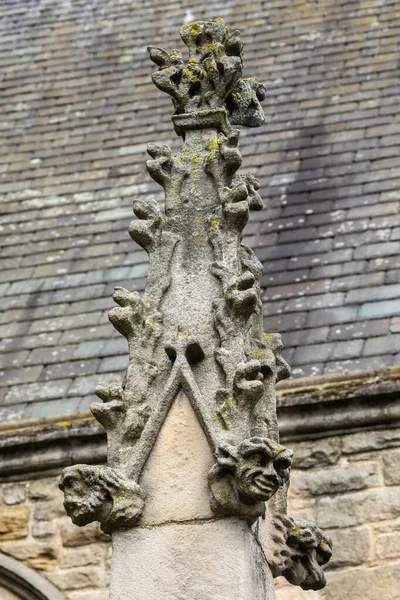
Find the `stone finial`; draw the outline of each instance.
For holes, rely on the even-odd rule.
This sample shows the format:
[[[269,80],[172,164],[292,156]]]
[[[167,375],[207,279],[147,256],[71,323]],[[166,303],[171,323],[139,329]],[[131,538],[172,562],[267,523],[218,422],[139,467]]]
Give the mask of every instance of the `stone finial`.
[[[174,154],[169,147],[149,143],[147,167],[150,176],[165,189],[165,209],[163,213],[156,202],[133,199],[133,211],[136,217],[129,227],[130,236],[149,254],[149,274],[144,295],[117,286],[113,297],[117,306],[108,313],[112,325],[128,340],[129,362],[123,384],[97,385],[96,393],[102,402],[92,404],[93,415],[106,428],[108,443],[108,466],[77,465],[64,470],[60,485],[65,494],[65,508],[75,523],[82,525],[96,519],[107,532],[140,524],[147,491],[141,488],[141,476],[164,421],[180,390],[184,391],[206,437],[215,461],[208,475],[210,510],[216,518],[232,516],[250,525],[262,516],[269,521],[270,570],[305,589],[318,589],[326,583],[320,566],[328,561],[331,551],[330,541],[314,524],[296,521],[286,514],[286,499],[293,453],[279,444],[274,385],[291,373],[281,354],[282,346],[279,334],[264,332],[260,291],[262,266],[250,248],[243,244],[242,233],[251,212],[263,208],[258,182],[252,173],[237,175],[241,162],[238,125],[254,127],[265,122],[261,104],[266,90],[255,78],[242,79],[242,44],[238,30],[231,33],[221,19],[186,24],[179,32],[190,53],[187,62],[177,49],[169,53],[160,48],[149,46],[150,58],[159,67],[152,77],[156,86],[171,96],[175,111],[172,117],[176,132],[184,139],[180,150]]]
[[[189,59],[186,63],[178,49],[169,53],[160,48],[152,46],[148,48],[151,59],[160,69],[151,76],[157,88],[171,95],[176,115],[223,108],[227,110],[231,124],[253,127],[261,125],[265,118],[260,102],[265,99],[265,88],[254,78],[242,79],[243,61],[242,56],[243,44],[238,30],[230,32],[221,18],[211,21],[195,22],[184,25],[180,30],[181,38],[189,49]]]

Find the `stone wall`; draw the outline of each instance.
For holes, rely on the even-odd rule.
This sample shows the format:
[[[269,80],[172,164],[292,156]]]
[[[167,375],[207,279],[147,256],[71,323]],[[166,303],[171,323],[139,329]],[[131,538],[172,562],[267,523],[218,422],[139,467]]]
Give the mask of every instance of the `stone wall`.
[[[63,495],[58,489],[58,477],[53,476],[32,481],[23,481],[1,485],[0,528],[0,551],[6,553],[38,571],[64,593],[66,597],[72,600],[108,600],[109,565],[111,552],[110,538],[101,532],[97,523],[93,523],[83,528],[76,527],[66,515],[63,505]]]
[[[303,598],[318,600],[398,600],[400,587],[400,430],[367,431],[307,442],[292,444],[295,454],[295,468],[292,473],[290,495],[291,512],[316,522],[332,538],[334,553],[327,569],[327,587],[319,592],[306,592],[277,581],[277,600],[297,600]]]
[[[320,592],[306,592],[286,584],[284,580],[277,580],[277,600],[377,600],[398,600],[400,585],[400,430],[382,429],[289,444],[295,450],[295,467],[293,471],[290,498],[290,513],[313,520],[333,537],[334,555],[327,570],[328,586]],[[1,484],[0,527],[0,550],[37,570],[60,589],[70,600],[106,600],[111,550],[108,537],[101,533],[96,523],[82,528],[74,526],[64,512],[61,493],[57,487],[58,476],[42,478]]]

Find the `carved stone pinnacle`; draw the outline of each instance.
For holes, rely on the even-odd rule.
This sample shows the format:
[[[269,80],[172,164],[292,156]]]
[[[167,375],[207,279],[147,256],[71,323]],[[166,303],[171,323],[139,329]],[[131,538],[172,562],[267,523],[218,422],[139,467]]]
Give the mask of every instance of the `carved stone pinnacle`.
[[[331,542],[314,524],[294,519],[286,514],[286,499],[293,453],[279,444],[274,385],[291,373],[281,354],[280,334],[263,332],[260,286],[262,266],[250,248],[243,244],[242,234],[251,210],[262,209],[258,180],[251,174],[237,175],[242,160],[239,149],[239,131],[234,125],[257,127],[265,121],[260,102],[266,97],[264,87],[254,78],[242,79],[243,59],[239,31],[230,32],[221,19],[191,23],[182,27],[179,34],[189,50],[188,62],[177,49],[170,52],[149,46],[150,58],[159,69],[151,76],[156,87],[170,95],[174,106],[173,124],[178,135],[184,139],[180,151],[174,154],[169,147],[149,143],[147,167],[150,176],[165,189],[165,212],[154,202],[133,201],[133,210],[137,218],[129,226],[130,237],[149,253],[149,272],[145,295],[116,287],[113,298],[118,306],[109,312],[110,323],[129,341],[129,365],[122,384],[98,385],[95,392],[102,402],[92,404],[93,415],[106,429],[108,441],[108,466],[77,465],[64,470],[60,485],[65,494],[65,507],[75,524],[83,525],[97,519],[106,533],[139,525],[147,491],[141,487],[141,475],[163,424],[180,389],[184,391],[206,437],[215,461],[208,475],[210,509],[215,518],[233,517],[251,525],[259,518],[267,519],[271,538],[266,553],[274,576],[282,575],[305,589],[319,589],[326,584],[321,567],[331,556]]]

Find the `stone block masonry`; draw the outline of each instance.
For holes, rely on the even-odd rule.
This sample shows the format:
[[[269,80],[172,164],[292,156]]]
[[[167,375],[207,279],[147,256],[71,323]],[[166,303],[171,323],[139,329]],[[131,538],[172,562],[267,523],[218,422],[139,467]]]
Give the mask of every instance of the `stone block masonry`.
[[[380,429],[299,442],[290,442],[295,454],[291,477],[292,483],[289,493],[289,511],[300,518],[317,519],[328,526],[327,531],[333,542],[335,553],[325,569],[328,585],[324,590],[307,592],[288,584],[281,577],[275,580],[276,600],[373,600],[377,598],[397,600],[400,587],[400,481],[398,470],[400,451],[400,433],[394,429]],[[63,497],[57,486],[58,475],[33,480],[23,479],[0,484],[0,551],[35,569],[64,593],[69,600],[109,600],[109,572],[111,553],[110,537],[102,533],[98,525],[93,523],[81,528],[72,524],[62,507]],[[321,473],[328,474],[321,482]],[[341,510],[333,510],[333,506],[340,506]]]

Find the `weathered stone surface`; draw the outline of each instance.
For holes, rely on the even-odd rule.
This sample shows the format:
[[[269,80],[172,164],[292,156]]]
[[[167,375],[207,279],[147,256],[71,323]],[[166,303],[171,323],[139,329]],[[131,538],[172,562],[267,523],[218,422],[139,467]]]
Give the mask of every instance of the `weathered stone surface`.
[[[358,463],[343,464],[340,468],[316,469],[312,472],[299,472],[292,478],[291,485],[291,493],[301,496],[309,496],[313,497],[317,496],[344,493],[378,486],[381,481],[378,464],[371,462],[356,462]]]
[[[75,525],[68,519],[64,521],[61,531],[62,544],[67,547],[76,547],[99,542],[105,542],[109,543],[110,538],[100,530],[100,525],[97,523],[91,523],[82,528]]]
[[[105,583],[104,571],[100,568],[90,567],[82,567],[66,570],[60,570],[56,572],[48,572],[47,575],[48,579],[58,588],[62,590],[74,590],[92,587],[103,587]]]
[[[276,600],[319,600],[320,598],[319,592],[311,591],[306,592],[296,587],[282,584],[276,587]]]
[[[391,448],[400,446],[400,433],[399,429],[388,429],[380,431],[372,431],[362,432],[346,436],[343,439],[343,454],[352,454],[369,451],[380,450],[387,448]]]
[[[144,501],[144,494],[136,483],[126,477],[123,473],[104,465],[96,466],[82,464],[64,469],[59,485],[60,489],[64,492],[64,506],[75,525],[83,526],[95,521],[99,521],[104,532],[109,533],[114,527],[128,527],[136,524],[142,512]]]
[[[51,521],[56,518],[64,516],[65,512],[62,505],[60,497],[60,501],[49,501],[43,502],[36,506],[33,511],[34,517],[37,521]]]
[[[113,537],[114,550],[111,583],[111,597],[117,600],[131,600],[133,588],[136,600],[147,600],[151,598],[163,598],[163,600],[176,600],[176,598],[196,598],[196,600],[208,600],[217,596],[219,600],[263,600],[275,597],[273,589],[272,577],[263,564],[264,559],[251,531],[243,521],[232,519],[225,519],[217,521],[193,524],[175,524],[154,528],[140,528],[114,532]]]
[[[0,550],[10,555],[14,558],[22,561],[32,568],[42,570],[53,570],[57,563],[57,547],[54,541],[50,543],[46,542],[40,542],[28,540],[19,541],[12,544],[0,542]]]
[[[337,550],[333,555],[331,560],[327,568],[329,570],[335,568],[360,565],[371,558],[373,546],[373,537],[371,529],[367,527],[362,527],[354,529],[338,529],[326,531],[332,541],[333,547]]]
[[[54,521],[48,522],[50,521],[39,521],[33,523],[31,533],[34,538],[47,538],[55,536],[57,529],[57,523]]]
[[[242,43],[238,31],[229,31],[221,18],[185,24],[179,32],[190,53],[187,62],[176,49],[169,53],[160,48],[149,46],[150,58],[160,69],[152,77],[157,87],[171,95],[175,110],[172,123],[184,142],[178,153],[152,142],[146,147],[150,158],[146,164],[150,176],[165,189],[164,213],[156,201],[135,200],[132,207],[136,218],[129,226],[130,236],[149,254],[150,264],[144,296],[117,285],[112,296],[117,306],[109,312],[109,319],[117,331],[128,340],[129,362],[122,386],[108,378],[95,389],[101,401],[91,404],[92,413],[107,431],[108,463],[105,467],[82,465],[65,469],[59,486],[65,493],[65,508],[75,523],[83,525],[96,517],[105,531],[134,525],[143,507],[144,492],[137,486],[142,477],[146,485],[147,471],[158,471],[150,455],[156,442],[167,445],[162,454],[180,455],[160,431],[179,388],[183,388],[197,417],[191,423],[199,432],[198,419],[216,462],[204,464],[196,475],[199,482],[208,470],[208,483],[212,494],[211,511],[204,494],[198,496],[192,470],[181,474],[181,481],[186,480],[186,495],[198,499],[200,508],[195,508],[175,494],[173,514],[165,504],[171,496],[168,492],[154,503],[165,508],[164,520],[201,518],[232,515],[253,521],[264,512],[264,503],[280,492],[290,476],[291,451],[279,445],[274,384],[289,376],[290,370],[282,355],[280,334],[263,332],[260,287],[262,267],[252,250],[242,243],[242,233],[251,212],[263,208],[258,181],[251,173],[236,175],[242,161],[239,149],[239,132],[232,124],[257,127],[265,120],[260,103],[266,92],[255,78],[242,79]],[[126,489],[142,501],[141,506],[131,498],[133,511],[126,519],[110,519]],[[163,490],[159,481],[147,482],[150,510],[143,522],[160,522],[160,510],[151,508],[152,499]],[[161,474],[171,471],[172,480],[178,466],[166,467]],[[165,482],[166,488],[176,486],[175,482]],[[75,383],[67,391],[73,395]]]
[[[82,590],[84,591],[72,592],[69,593],[69,598],[72,600],[109,600],[109,594],[108,590],[104,591],[92,590],[88,591]]]
[[[400,450],[396,450],[394,451],[388,452],[383,455],[383,469],[384,477],[386,485],[400,485]]]
[[[55,498],[62,499],[62,495],[54,478],[49,479],[43,479],[32,481],[29,485],[29,497],[34,500],[51,500]]]
[[[317,519],[321,526],[329,528],[354,526],[367,522],[371,522],[394,518],[400,515],[400,488],[390,487],[392,488],[383,488],[338,496],[332,498],[328,497],[319,499],[317,503]]]
[[[23,503],[26,497],[26,485],[21,484],[19,485],[14,485],[8,486],[3,489],[3,495],[2,493],[4,503],[8,505],[12,505],[19,504]]]
[[[315,440],[311,447],[308,442],[304,442],[293,444],[294,454],[293,466],[299,469],[308,469],[314,467],[321,467],[336,464],[340,456],[342,444],[341,438],[337,437],[326,439]]]
[[[376,553],[377,558],[382,559],[391,559],[400,557],[400,530],[391,533],[379,535],[377,536],[375,545]]]
[[[104,559],[105,548],[100,544],[91,544],[83,547],[73,548],[63,548],[59,555],[58,564],[61,569],[66,569],[76,567],[81,567],[89,565],[101,565]]]
[[[252,173],[236,174],[242,162],[237,125],[256,127],[265,122],[261,103],[267,91],[255,78],[242,79],[243,57],[239,30],[229,31],[221,18],[188,23],[179,32],[190,53],[188,61],[178,51],[149,46],[150,59],[160,68],[151,76],[156,86],[171,96],[175,111],[172,118],[176,133],[184,139],[181,148],[175,154],[168,145],[148,144],[147,171],[164,190],[164,212],[156,200],[133,200],[135,219],[129,226],[129,236],[149,254],[148,280],[143,295],[117,284],[113,296],[116,306],[107,313],[112,326],[128,341],[129,362],[122,384],[116,383],[111,372],[94,390],[101,402],[92,403],[91,412],[107,432],[107,465],[79,464],[65,467],[60,480],[65,509],[75,524],[82,526],[97,520],[113,540],[111,600],[154,597],[193,597],[204,600],[218,592],[219,598],[274,598],[270,576],[283,574],[288,581],[305,589],[319,590],[327,584],[322,567],[331,557],[331,541],[315,524],[287,515],[287,495],[293,452],[279,443],[275,390],[276,384],[291,374],[283,355],[280,334],[264,332],[261,293],[262,264],[241,238],[251,212],[263,210],[259,182]],[[273,560],[266,562],[250,526],[264,515],[270,525],[268,532],[274,545]],[[82,365],[76,361],[48,367],[43,378],[74,377],[80,369],[93,372],[99,367],[97,358]],[[315,243],[305,249],[299,244],[286,244],[266,252],[267,258],[288,258],[301,251],[313,255]],[[310,467],[322,456],[330,465],[337,460],[338,449],[321,445],[303,466]],[[94,376],[77,379],[68,387],[67,396],[89,395]],[[34,331],[75,327],[74,315],[37,325]],[[55,504],[47,499],[34,512],[35,520],[59,517]],[[327,342],[312,351],[334,357],[345,349],[342,343]],[[344,301],[344,292],[329,294],[327,303],[335,307]],[[119,278],[128,278],[143,269],[120,267]],[[287,312],[300,311],[303,300],[288,300]],[[79,315],[81,323],[99,324],[92,312]],[[324,251],[332,250],[332,239],[315,242]],[[321,294],[309,303],[322,307],[325,296]],[[43,277],[54,271],[52,265],[38,269]],[[85,283],[98,283],[98,274],[92,271]],[[123,215],[117,210],[105,215],[114,219]],[[73,588],[70,581],[59,584]],[[283,182],[277,173],[274,182]],[[352,346],[363,346],[357,339]]]
[[[0,506],[0,540],[8,540],[26,537],[28,532],[29,509],[25,506]]]
[[[321,600],[359,600],[375,600],[379,598],[383,600],[398,600],[398,591],[400,588],[400,563],[398,562],[367,569],[363,568],[347,570],[342,572],[331,572],[327,574],[328,584],[326,588],[320,592]]]
[[[144,525],[186,520],[212,518],[213,514],[210,507],[208,489],[206,484],[207,475],[213,464],[213,457],[207,440],[187,397],[181,391],[176,398],[164,422],[154,447],[150,455],[140,482],[144,492],[147,496],[145,507],[141,521]]]

